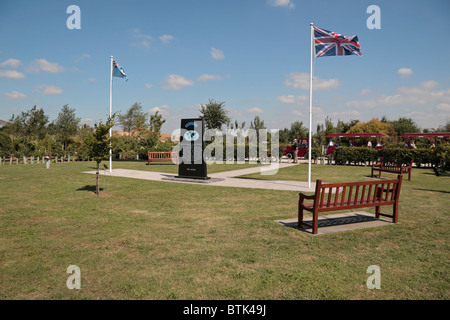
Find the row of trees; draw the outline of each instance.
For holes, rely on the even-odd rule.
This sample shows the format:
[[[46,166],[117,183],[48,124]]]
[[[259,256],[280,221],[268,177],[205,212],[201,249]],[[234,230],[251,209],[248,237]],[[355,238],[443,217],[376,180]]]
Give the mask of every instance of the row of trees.
[[[29,110],[12,116],[7,125],[0,129],[0,156],[14,155],[18,156],[27,155],[42,156],[50,154],[54,155],[75,154],[82,158],[88,158],[89,150],[86,140],[93,135],[95,129],[86,125],[80,125],[81,119],[76,117],[75,110],[65,104],[55,120],[50,122],[44,110],[35,106]],[[122,126],[125,136],[112,136],[113,153],[114,157],[125,159],[146,158],[148,150],[159,151],[171,151],[174,145],[171,141],[160,141],[161,128],[166,121],[158,111],[150,115],[144,111],[142,105],[136,101],[126,112],[117,114],[116,123]],[[387,143],[398,143],[397,137],[405,133],[419,133],[422,129],[411,119],[402,117],[396,120],[389,120],[385,117],[364,122],[357,120],[344,121],[338,120],[336,124],[328,116],[322,124],[317,125],[316,132],[313,136],[316,147],[327,144],[326,135],[332,133],[383,133],[389,136]],[[220,129],[225,128],[245,132],[246,122],[232,121],[225,107],[225,102],[218,102],[210,99],[207,104],[200,106],[199,116],[204,117],[207,129]],[[279,130],[279,141],[282,148],[297,138],[308,138],[308,129],[302,121],[293,121],[289,127]],[[265,123],[258,115],[249,124],[250,129],[267,129]],[[439,131],[450,132],[450,120],[447,124],[431,130],[424,129],[423,132]]]
[[[380,119],[373,119],[367,122],[361,122],[358,120],[351,120],[347,122],[338,119],[336,126],[328,116],[322,124],[317,124],[316,132],[313,137],[317,145],[323,145],[327,143],[325,135],[335,133],[383,133],[390,137],[384,142],[394,143],[398,143],[398,137],[406,133],[437,132],[450,132],[450,121],[436,129],[421,129],[411,118],[401,117],[396,120],[388,120],[385,115]],[[225,124],[228,129],[243,129],[245,126],[245,121],[240,124],[236,121],[233,123],[229,117],[224,102],[218,102],[210,99],[209,104],[201,106],[200,111],[205,120],[207,128],[212,129],[221,129]],[[279,136],[280,144],[286,144],[291,143],[296,138],[307,138],[309,135],[309,131],[302,121],[295,121],[291,123],[289,128],[280,129]],[[250,124],[250,129],[266,129],[264,122],[259,116],[255,116],[254,120]]]
[[[71,154],[83,159],[89,158],[90,146],[88,142],[97,130],[87,125],[80,125],[81,119],[77,117],[74,109],[65,104],[55,120],[51,122],[43,109],[36,106],[18,115],[12,115],[7,124],[0,128],[0,156],[37,156],[54,155],[58,156]],[[148,117],[139,103],[135,103],[123,114],[118,114],[115,119],[127,134],[112,137],[113,153],[116,158],[122,155],[126,158],[146,155],[148,150],[161,148],[169,150],[174,146],[171,142],[167,143],[159,140],[161,128],[166,120],[157,112]]]

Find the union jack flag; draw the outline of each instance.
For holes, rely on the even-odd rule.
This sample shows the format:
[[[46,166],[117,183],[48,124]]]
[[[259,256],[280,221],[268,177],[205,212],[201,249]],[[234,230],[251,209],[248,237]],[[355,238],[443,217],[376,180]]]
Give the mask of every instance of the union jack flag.
[[[128,80],[128,79],[123,68],[115,61],[113,61],[113,75],[114,77],[118,77],[125,78],[127,82]]]
[[[363,56],[360,52],[360,45],[358,41],[358,37],[355,35],[351,37],[347,37],[337,33],[315,27],[314,26],[315,49],[316,57],[329,56],[333,56],[354,55]]]

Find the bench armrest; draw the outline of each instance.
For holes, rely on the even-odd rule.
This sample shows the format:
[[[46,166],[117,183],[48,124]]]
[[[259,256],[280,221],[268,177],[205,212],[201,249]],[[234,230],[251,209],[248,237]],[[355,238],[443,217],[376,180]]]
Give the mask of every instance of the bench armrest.
[[[315,199],[315,195],[308,195],[304,193],[299,193],[300,200],[302,203],[304,199]]]

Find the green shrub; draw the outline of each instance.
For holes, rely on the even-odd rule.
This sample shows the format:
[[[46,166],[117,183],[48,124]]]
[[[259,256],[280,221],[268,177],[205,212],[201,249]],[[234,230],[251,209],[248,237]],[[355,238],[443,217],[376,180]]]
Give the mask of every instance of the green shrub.
[[[440,167],[445,170],[449,170],[450,168],[450,145],[448,144],[446,145],[440,145],[434,150],[436,165]]]
[[[335,163],[340,165],[347,164],[351,164],[364,163],[369,162],[369,163],[373,162],[377,160],[377,150],[368,148],[360,147],[339,147],[335,149],[334,157]]]
[[[13,144],[12,140],[9,135],[5,132],[4,131],[0,131],[0,157],[7,156],[11,155],[11,154],[13,150]]]

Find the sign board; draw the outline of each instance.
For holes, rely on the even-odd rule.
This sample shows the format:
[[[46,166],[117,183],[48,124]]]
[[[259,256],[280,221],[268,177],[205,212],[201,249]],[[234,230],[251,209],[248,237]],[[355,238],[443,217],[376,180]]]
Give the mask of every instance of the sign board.
[[[208,179],[207,174],[207,165],[204,159],[203,154],[205,147],[204,137],[205,127],[203,118],[191,118],[189,119],[182,119],[181,122],[180,148],[179,155],[180,162],[179,167],[179,173],[178,177],[182,178]]]

